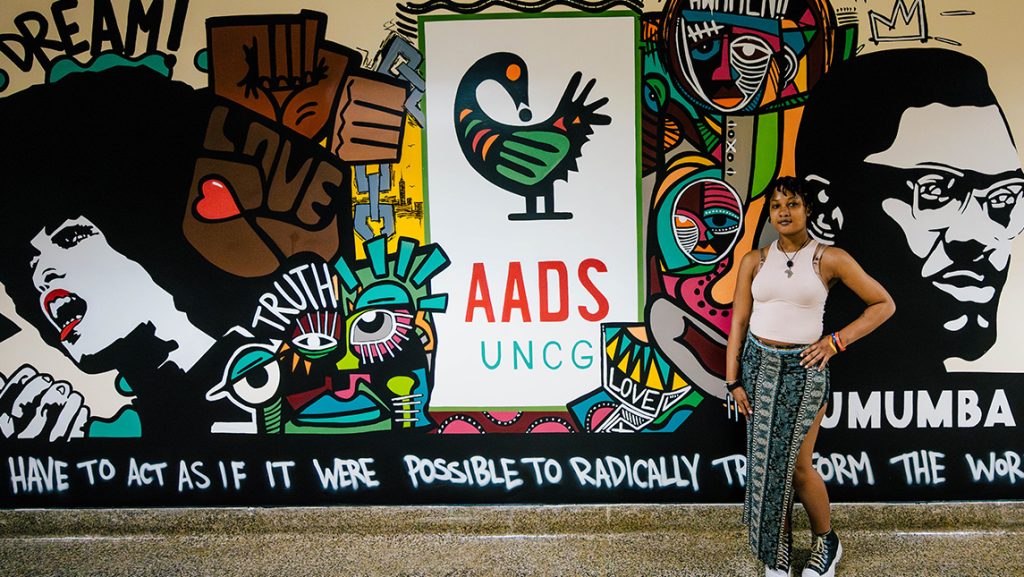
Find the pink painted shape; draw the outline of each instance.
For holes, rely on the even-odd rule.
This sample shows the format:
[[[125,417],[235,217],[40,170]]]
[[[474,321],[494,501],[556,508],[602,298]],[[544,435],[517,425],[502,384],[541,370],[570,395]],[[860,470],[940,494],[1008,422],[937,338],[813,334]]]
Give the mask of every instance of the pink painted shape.
[[[804,26],[813,27],[817,25],[816,19],[810,9],[807,9],[801,18],[800,17],[799,23]]]
[[[592,431],[597,430],[602,422],[612,413],[614,409],[610,407],[606,407],[595,410],[591,418],[590,426]]]
[[[514,411],[489,411],[488,414],[496,420],[501,421],[510,421],[517,418],[518,412]]]
[[[461,420],[453,420],[440,431],[441,434],[483,434],[478,430],[471,424]]]
[[[531,433],[567,433],[572,431],[560,422],[549,422],[538,425],[531,430]]]

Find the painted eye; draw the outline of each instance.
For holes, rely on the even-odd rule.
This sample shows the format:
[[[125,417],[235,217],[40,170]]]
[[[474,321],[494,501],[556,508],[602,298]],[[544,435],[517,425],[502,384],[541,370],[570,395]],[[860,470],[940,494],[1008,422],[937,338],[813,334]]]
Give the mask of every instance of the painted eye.
[[[96,229],[90,225],[78,224],[74,224],[64,227],[52,236],[52,242],[62,248],[67,249],[77,245],[83,240],[97,234]]]
[[[918,208],[931,210],[940,209],[951,203],[955,198],[953,191],[957,184],[956,177],[943,174],[927,173],[912,181],[907,181],[908,186],[912,189],[915,195]]]
[[[666,92],[666,89],[663,82],[655,78],[650,78],[645,81],[643,88],[643,95],[644,105],[649,109],[655,112],[660,111],[664,105]]]
[[[1012,183],[999,186],[990,192],[984,201],[989,217],[1005,227],[1009,227],[1012,221],[1017,219],[1016,215],[1021,215],[1021,210],[1018,206],[1021,201],[1022,190],[1024,190],[1024,184]]]
[[[309,313],[299,320],[292,336],[291,343],[302,356],[308,359],[317,359],[327,355],[338,347],[343,323],[342,315],[334,311],[329,312]]]
[[[361,313],[352,321],[350,332],[350,343],[353,350],[364,362],[371,363],[384,360],[384,356],[394,357],[396,351],[401,351],[403,341],[409,340],[408,334],[412,329],[412,315],[406,310],[371,309]]]
[[[291,342],[303,351],[311,353],[328,352],[336,348],[338,341],[329,335],[321,334],[312,333],[300,335]]]
[[[710,229],[719,234],[733,231],[739,229],[739,216],[734,212],[722,209],[712,209],[704,213],[704,220]]]
[[[696,245],[700,235],[700,230],[697,224],[690,217],[679,214],[674,215],[673,226],[676,242],[680,249],[689,254]]]
[[[720,52],[721,40],[717,39],[711,40],[705,39],[692,47],[691,53],[694,58],[698,60],[708,60]]]
[[[766,62],[771,56],[772,52],[762,39],[751,36],[743,36],[736,39],[731,46],[731,55],[747,65],[758,64]]]
[[[1023,186],[1019,184],[999,188],[991,192],[987,198],[988,205],[992,208],[1003,208],[1015,205],[1020,197]]]
[[[279,388],[281,379],[280,368],[272,352],[263,348],[251,347],[240,349],[236,354],[229,366],[228,377],[231,390],[237,399],[250,406],[259,407],[271,400],[276,394]]]
[[[352,343],[361,342],[378,342],[387,338],[392,334],[395,324],[395,320],[394,316],[390,311],[384,310],[372,310],[362,314],[353,324],[352,337]]]

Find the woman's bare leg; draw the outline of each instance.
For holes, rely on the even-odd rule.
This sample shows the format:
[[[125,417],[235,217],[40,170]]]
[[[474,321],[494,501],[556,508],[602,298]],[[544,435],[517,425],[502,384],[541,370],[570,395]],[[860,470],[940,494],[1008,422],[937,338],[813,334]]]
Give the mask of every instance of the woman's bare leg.
[[[798,455],[794,476],[794,491],[806,510],[810,521],[811,529],[815,534],[822,534],[828,532],[831,528],[830,511],[830,503],[825,484],[817,471],[813,466],[812,458],[815,444],[820,425],[826,411],[827,405],[819,411],[804,440]]]

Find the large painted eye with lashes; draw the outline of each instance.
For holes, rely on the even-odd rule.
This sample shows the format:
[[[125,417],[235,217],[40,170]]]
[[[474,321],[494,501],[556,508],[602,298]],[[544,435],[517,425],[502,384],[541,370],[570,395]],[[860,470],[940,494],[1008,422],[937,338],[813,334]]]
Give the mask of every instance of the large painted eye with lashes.
[[[413,328],[413,316],[406,310],[370,309],[360,313],[352,321],[349,338],[352,349],[364,362],[369,363],[381,361],[388,357],[394,357],[395,353],[402,350],[404,342],[410,340],[408,334]]]

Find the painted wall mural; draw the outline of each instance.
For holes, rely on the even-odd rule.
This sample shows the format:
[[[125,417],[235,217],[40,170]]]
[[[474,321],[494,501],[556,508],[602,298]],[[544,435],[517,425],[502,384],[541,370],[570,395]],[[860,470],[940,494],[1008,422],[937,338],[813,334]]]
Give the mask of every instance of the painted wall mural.
[[[735,275],[743,253],[774,240],[764,196],[774,177],[797,174],[815,193],[812,235],[849,252],[893,293],[898,314],[878,332],[834,359],[830,405],[814,462],[837,501],[1024,498],[1024,448],[1017,422],[1024,405],[1023,335],[1024,173],[1016,140],[1024,130],[1024,98],[1013,60],[996,39],[1013,34],[1024,7],[966,0],[788,0],[544,1],[276,2],[273,7],[180,0],[27,0],[0,10],[0,390],[0,493],[5,507],[378,503],[737,501],[744,487],[743,427],[727,413],[723,376]],[[825,326],[841,326],[860,310],[854,295],[839,287],[829,295]]]

